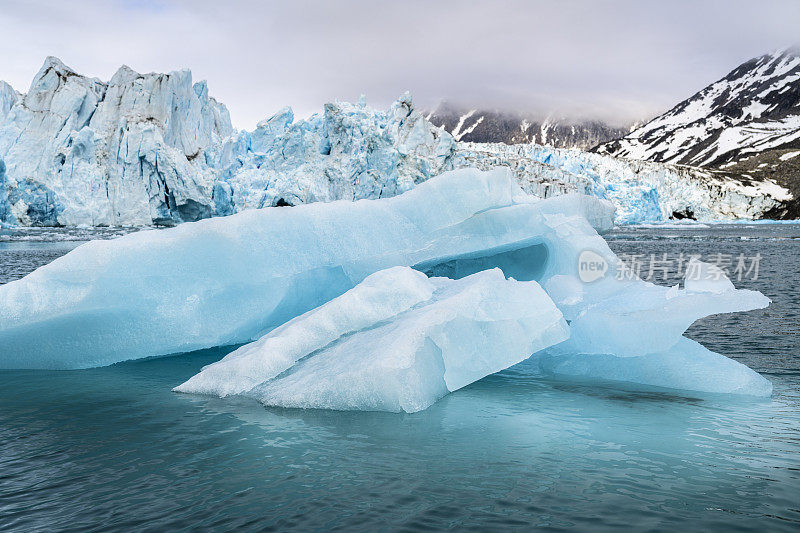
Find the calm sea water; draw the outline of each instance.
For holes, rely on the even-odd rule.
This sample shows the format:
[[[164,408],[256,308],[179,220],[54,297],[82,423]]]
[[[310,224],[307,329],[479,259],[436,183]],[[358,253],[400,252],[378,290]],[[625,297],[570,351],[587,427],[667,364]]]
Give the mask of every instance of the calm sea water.
[[[243,400],[224,400],[176,394],[169,390],[230,350],[224,348],[81,371],[0,371],[0,530],[161,530],[170,529],[315,530],[325,529],[398,530],[531,528],[592,530],[635,529],[704,531],[799,530],[800,516],[800,225],[734,225],[622,228],[607,237],[619,254],[761,254],[758,279],[743,279],[737,286],[761,290],[774,300],[769,310],[707,318],[693,326],[688,335],[762,372],[774,383],[775,395],[767,400],[672,394],[605,383],[588,384],[541,377],[524,363],[453,393],[424,412],[415,415],[276,409]],[[0,234],[0,283],[8,282],[67,252],[84,238],[113,236],[115,232],[40,230]]]

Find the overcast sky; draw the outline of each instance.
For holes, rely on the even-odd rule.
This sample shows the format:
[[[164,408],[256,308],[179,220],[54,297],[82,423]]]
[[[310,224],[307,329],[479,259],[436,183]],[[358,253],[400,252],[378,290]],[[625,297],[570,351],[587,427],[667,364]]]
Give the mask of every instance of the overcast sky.
[[[195,80],[208,79],[210,93],[229,107],[235,126],[248,129],[286,104],[293,106],[299,117],[318,111],[325,102],[335,99],[353,101],[363,92],[372,106],[385,107],[406,89],[411,91],[418,106],[428,108],[443,98],[472,105],[595,117],[619,121],[648,118],[673,106],[747,59],[800,42],[800,0],[721,1],[471,1],[289,1],[283,2],[179,0],[45,1],[0,1],[0,77],[24,93],[47,55],[55,55],[78,72],[107,80],[123,62],[141,73],[191,68]]]

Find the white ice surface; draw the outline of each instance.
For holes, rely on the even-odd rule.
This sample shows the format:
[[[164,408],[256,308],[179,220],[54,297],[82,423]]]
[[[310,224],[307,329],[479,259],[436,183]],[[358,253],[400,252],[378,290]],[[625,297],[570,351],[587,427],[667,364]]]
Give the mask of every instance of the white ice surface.
[[[511,366],[568,337],[568,328],[559,310],[537,283],[507,280],[499,269],[487,270],[456,280],[430,277],[409,268],[396,267],[373,274],[347,293],[285,324],[254,343],[245,345],[177,387],[177,391],[224,395],[237,394],[253,397],[268,405],[291,407],[399,411],[414,412],[422,410],[449,392]]]

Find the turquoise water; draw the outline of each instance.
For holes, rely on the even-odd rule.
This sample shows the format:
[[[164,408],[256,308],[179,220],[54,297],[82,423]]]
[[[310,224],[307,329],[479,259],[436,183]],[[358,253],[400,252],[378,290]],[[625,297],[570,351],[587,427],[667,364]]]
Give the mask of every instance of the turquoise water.
[[[252,401],[173,394],[170,389],[230,350],[223,348],[80,371],[0,371],[0,530],[159,530],[172,529],[313,530],[339,528],[358,530],[406,530],[531,528],[597,530],[622,528],[702,531],[798,530],[800,522],[800,227],[787,225],[740,225],[705,228],[622,228],[607,237],[618,253],[762,254],[759,279],[736,282],[737,286],[760,289],[775,301],[770,309],[705,319],[691,328],[690,336],[763,372],[776,386],[772,399],[758,400],[660,391],[611,383],[583,383],[540,376],[526,362],[453,393],[422,413],[406,414],[312,411],[266,408]],[[0,283],[9,281],[69,250],[76,242],[57,242],[63,235],[55,230],[45,238],[0,240]]]

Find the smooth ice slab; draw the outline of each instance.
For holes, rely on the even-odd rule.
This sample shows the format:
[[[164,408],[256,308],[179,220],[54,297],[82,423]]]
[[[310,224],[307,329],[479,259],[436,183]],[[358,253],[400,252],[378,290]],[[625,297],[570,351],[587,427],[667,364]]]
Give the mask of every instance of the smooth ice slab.
[[[410,268],[397,267],[372,274],[350,291],[270,332],[260,340],[242,347],[202,371],[174,390],[219,395],[242,394],[274,406],[352,410],[420,411],[448,393],[522,361],[534,353],[568,338],[568,327],[562,315],[538,283],[507,280],[499,269],[487,270],[460,279],[430,278]]]

